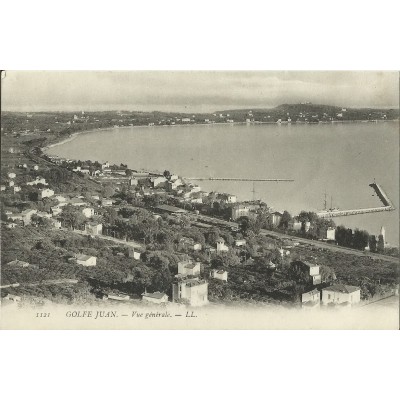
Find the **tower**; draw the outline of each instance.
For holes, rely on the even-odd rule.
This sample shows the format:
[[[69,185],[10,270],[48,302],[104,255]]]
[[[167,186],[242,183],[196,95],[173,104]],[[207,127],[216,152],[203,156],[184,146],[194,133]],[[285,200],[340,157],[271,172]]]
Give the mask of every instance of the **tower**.
[[[385,231],[385,227],[383,226],[382,225],[380,232],[380,236],[381,234],[383,238],[383,242],[386,243]]]

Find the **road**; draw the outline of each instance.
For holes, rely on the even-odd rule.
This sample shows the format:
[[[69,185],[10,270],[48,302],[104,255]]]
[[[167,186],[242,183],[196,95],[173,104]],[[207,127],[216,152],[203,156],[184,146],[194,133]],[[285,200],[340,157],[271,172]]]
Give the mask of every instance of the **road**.
[[[102,235],[91,235],[86,232],[78,230],[69,230],[66,228],[56,228],[57,230],[61,230],[65,232],[73,233],[78,234],[84,236],[91,236],[104,240],[111,241],[120,245],[122,245],[130,247],[139,249],[143,247],[140,243],[133,241],[128,241],[108,236]]]
[[[368,252],[368,253],[358,250],[339,246],[320,241],[307,239],[289,235],[278,232],[262,229],[260,233],[265,236],[273,237],[273,238],[290,240],[296,242],[307,245],[311,245],[317,248],[326,249],[331,251],[343,253],[357,256],[368,257],[379,260],[393,262],[398,263],[399,259],[391,256]],[[232,228],[237,227],[237,223],[233,222],[226,221],[216,218],[201,215],[199,219],[202,221],[215,225],[223,225],[227,227]],[[197,214],[191,213],[194,216],[199,217]]]

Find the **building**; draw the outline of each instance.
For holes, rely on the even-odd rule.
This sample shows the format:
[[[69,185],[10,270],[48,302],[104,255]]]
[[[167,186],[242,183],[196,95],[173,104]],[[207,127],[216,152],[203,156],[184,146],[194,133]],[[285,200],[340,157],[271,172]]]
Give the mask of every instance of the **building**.
[[[304,261],[294,261],[291,265],[299,271],[304,272],[309,276],[310,282],[314,285],[320,284],[322,281],[320,271],[320,267],[319,265]]]
[[[11,294],[7,294],[3,299],[3,300],[7,300],[15,302],[19,302],[21,301],[21,297],[16,295]]]
[[[215,279],[227,282],[228,278],[228,272],[224,270],[211,270],[210,273],[210,277]]]
[[[200,275],[201,266],[200,262],[194,262],[191,260],[185,260],[187,261],[182,261],[178,262],[178,274],[185,276],[191,276]]]
[[[101,235],[102,233],[102,225],[101,223],[91,222],[87,222],[85,225],[85,232],[91,235]]]
[[[78,207],[87,205],[87,203],[80,198],[76,197],[77,198],[72,198],[68,201],[68,205],[69,204],[73,206],[78,206]]]
[[[39,170],[39,166],[38,165],[34,165],[33,168],[35,171]]]
[[[279,226],[280,223],[282,218],[283,214],[279,212],[275,212],[271,214],[271,221],[273,226]]]
[[[335,235],[336,229],[331,227],[327,229],[326,234],[326,240],[336,241],[335,240]]]
[[[35,178],[35,180],[25,183],[30,186],[39,185],[37,184],[47,185],[46,180],[43,178],[38,176],[38,177]]]
[[[13,189],[14,194],[21,191],[21,187],[19,186],[14,186]]]
[[[42,199],[48,197],[52,197],[54,195],[54,191],[51,189],[45,188],[47,189],[42,189],[39,193],[39,199]]]
[[[159,291],[152,293],[148,293],[146,292],[142,294],[142,301],[158,304],[167,303],[168,301],[168,297],[165,293],[157,292]]]
[[[295,231],[301,231],[302,225],[303,224],[299,221],[290,221],[289,224],[289,229]]]
[[[382,226],[380,231],[380,235],[381,235],[383,239],[383,243],[385,244],[386,243],[386,239],[385,228],[386,227]]]
[[[109,199],[102,199],[101,204],[103,207],[112,206],[113,204],[113,200]]]
[[[62,227],[61,221],[56,219],[52,219],[51,221],[54,227],[54,228],[59,229]]]
[[[248,217],[250,212],[250,208],[248,206],[242,205],[237,205],[232,208],[232,212],[231,216],[232,220],[235,220],[241,217]]]
[[[110,300],[121,301],[125,301],[130,300],[130,296],[126,294],[115,293],[111,293],[106,296],[106,299]]]
[[[140,260],[141,256],[141,252],[139,251],[135,248],[130,247],[128,251],[130,252],[128,253],[130,258],[134,258],[136,260]]]
[[[84,266],[96,266],[96,264],[97,258],[94,256],[90,256],[82,254],[79,254],[75,256],[75,257],[77,264]]]
[[[8,176],[11,180],[12,179],[16,178],[16,174],[14,172],[10,172],[9,174],[8,172]]]
[[[57,215],[61,214],[62,210],[63,209],[59,206],[53,206],[52,208],[51,206],[51,211],[53,216],[57,216]]]
[[[34,214],[37,214],[37,210],[29,209],[17,214],[13,214],[8,217],[13,221],[22,221],[23,225],[28,225],[31,223],[31,219]]]
[[[87,208],[82,209],[82,213],[86,218],[90,218],[94,216],[94,209],[89,207],[85,207]]]
[[[233,204],[237,202],[237,198],[236,195],[226,194],[222,194],[220,197],[221,201],[226,204]]]
[[[191,306],[202,306],[208,304],[208,282],[204,280],[200,280],[199,278],[189,279],[179,280],[173,283],[172,286],[173,301],[176,302],[183,301],[187,302]]]
[[[164,176],[157,176],[159,177],[154,177],[150,179],[152,184],[153,188],[161,187],[165,187],[167,180]]]
[[[155,208],[161,213],[167,213],[175,215],[188,213],[187,212],[187,211],[181,208],[174,207],[174,206],[165,205],[161,205],[156,207]]]
[[[57,205],[61,207],[67,205],[68,203],[66,197],[65,197],[61,195],[57,195],[53,198],[57,200],[59,204]]]
[[[130,178],[129,181],[129,185],[132,186],[137,186],[138,184],[138,179],[136,178]]]
[[[354,305],[359,303],[361,299],[360,295],[361,289],[358,287],[341,284],[336,284],[329,287],[322,289],[322,305],[337,305],[339,304],[344,305]]]
[[[193,250],[198,251],[202,250],[202,245],[199,243],[194,243],[193,246]]]
[[[320,299],[321,295],[319,290],[315,288],[314,289],[308,292],[303,293],[301,298],[302,306],[305,307],[312,307],[310,308],[316,307],[320,305]]]
[[[225,252],[229,251],[228,245],[227,247],[225,244],[224,239],[221,238],[216,241],[216,248],[217,252]]]
[[[40,211],[36,213],[37,216],[43,219],[50,219],[52,218],[52,214],[50,213],[44,212],[40,212]]]
[[[235,246],[238,247],[242,247],[246,245],[246,240],[244,239],[239,239],[235,240]]]

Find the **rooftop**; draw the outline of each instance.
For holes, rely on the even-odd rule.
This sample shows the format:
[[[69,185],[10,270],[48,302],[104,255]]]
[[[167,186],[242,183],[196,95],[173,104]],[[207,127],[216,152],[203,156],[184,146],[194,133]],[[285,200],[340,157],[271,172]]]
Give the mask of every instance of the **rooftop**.
[[[82,254],[78,254],[77,256],[76,254],[76,259],[80,261],[86,261],[95,256],[91,256]]]
[[[142,296],[148,297],[152,298],[161,299],[165,296],[166,296],[166,294],[161,292],[157,292],[159,291],[152,293],[143,293]]]
[[[161,206],[157,206],[156,209],[172,213],[186,213],[186,210],[172,206],[166,205],[159,205]]]
[[[352,293],[357,291],[361,289],[358,287],[348,285],[340,284],[336,284],[329,287],[322,289],[325,290],[343,293]]]

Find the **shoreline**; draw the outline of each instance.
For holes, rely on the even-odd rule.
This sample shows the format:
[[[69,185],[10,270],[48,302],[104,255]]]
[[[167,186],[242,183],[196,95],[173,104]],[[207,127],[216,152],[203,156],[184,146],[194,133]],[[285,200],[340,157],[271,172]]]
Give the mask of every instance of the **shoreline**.
[[[252,122],[229,122],[207,123],[182,124],[172,125],[163,124],[161,125],[151,125],[153,126],[145,125],[121,126],[116,127],[112,126],[105,128],[99,128],[89,129],[72,133],[65,139],[51,143],[41,148],[42,152],[60,145],[70,142],[80,135],[103,131],[116,129],[137,128],[155,128],[162,127],[171,128],[178,127],[201,126],[230,125],[234,126],[235,125],[279,125],[316,125],[320,124],[351,123],[377,123],[400,122],[399,118],[394,120],[375,120],[371,121],[367,120],[357,120],[335,121],[321,121],[313,123],[302,121],[290,122],[284,121],[279,123],[279,122],[256,121]]]

